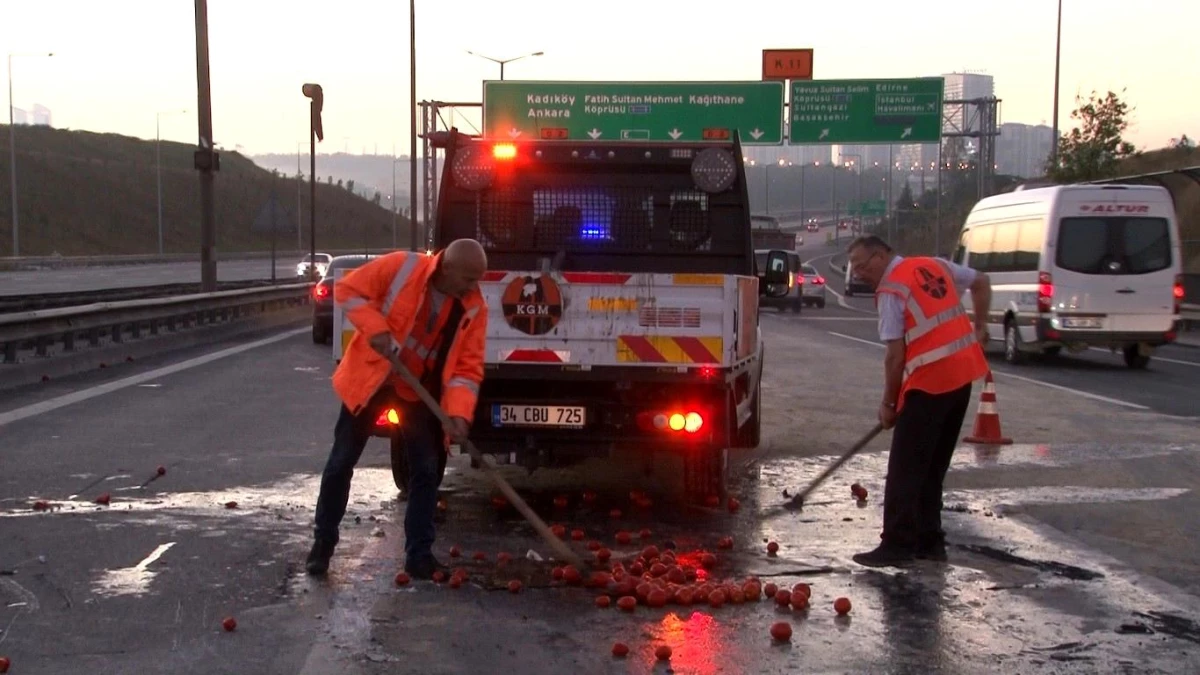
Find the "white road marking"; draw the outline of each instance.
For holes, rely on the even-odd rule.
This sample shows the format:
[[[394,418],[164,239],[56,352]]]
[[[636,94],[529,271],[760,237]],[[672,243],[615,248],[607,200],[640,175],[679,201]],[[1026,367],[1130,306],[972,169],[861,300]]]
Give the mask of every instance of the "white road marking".
[[[1152,357],[1152,361],[1160,361],[1166,363],[1170,363],[1195,367],[1200,367],[1200,362],[1194,362],[1162,357],[1156,355]],[[1097,347],[1091,347],[1089,351],[1094,351],[1109,354],[1113,354],[1110,350]]]
[[[850,305],[846,300],[844,296],[836,291],[827,283],[826,288],[828,292],[833,294],[837,299],[838,305],[851,311],[866,314],[875,314],[874,310],[866,310]],[[815,261],[828,259],[837,253],[815,257],[809,260],[808,264],[816,265]],[[828,269],[828,265],[824,266]],[[817,270],[820,271],[820,266]]]
[[[145,558],[133,567],[106,571],[96,583],[96,592],[101,595],[111,596],[124,595],[136,595],[143,594],[148,591],[149,585],[156,575],[147,568],[156,561],[168,550],[175,545],[175,541],[160,545]]]
[[[1036,385],[1072,394],[1086,398],[1139,410],[1150,410],[1150,407],[1122,400],[1091,393],[1014,374],[1000,371],[992,369],[993,376],[1006,377]],[[863,339],[835,332],[829,331],[830,335],[860,343],[881,348],[886,346],[879,342]]]
[[[310,331],[310,327],[292,330],[259,340],[229,348],[129,377],[74,392],[11,410],[0,414],[0,427],[14,422],[45,413],[109,393],[137,385],[245,352],[260,347],[279,342]]]

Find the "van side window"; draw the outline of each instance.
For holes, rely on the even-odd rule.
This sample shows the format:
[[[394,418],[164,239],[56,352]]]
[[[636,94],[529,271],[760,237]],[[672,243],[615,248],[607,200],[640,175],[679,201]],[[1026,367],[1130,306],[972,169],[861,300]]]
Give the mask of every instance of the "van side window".
[[[987,272],[1007,272],[1014,271],[1017,251],[1020,223],[1016,221],[998,223],[993,226],[994,236],[990,254],[988,260]]]
[[[963,265],[965,260],[967,248],[967,244],[970,234],[970,230],[967,230],[962,233],[958,246],[953,255],[952,260],[955,264]]]
[[[1037,271],[1039,267],[1040,257],[1046,230],[1044,220],[1039,218],[1021,222],[1013,271]]]
[[[991,247],[994,233],[992,225],[985,225],[971,229],[966,247],[968,255],[968,265],[975,270],[983,272],[989,271]]]

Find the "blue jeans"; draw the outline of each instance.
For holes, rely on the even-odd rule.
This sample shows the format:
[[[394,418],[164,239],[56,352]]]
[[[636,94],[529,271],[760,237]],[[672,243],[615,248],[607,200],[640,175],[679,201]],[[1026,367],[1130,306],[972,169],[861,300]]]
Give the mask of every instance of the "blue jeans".
[[[401,431],[407,453],[409,474],[408,499],[404,523],[406,557],[410,561],[431,557],[435,534],[434,520],[439,480],[438,452],[444,452],[440,424],[421,402],[403,404],[401,410],[402,420]],[[377,413],[375,405],[368,405],[356,418],[343,404],[334,431],[334,442],[322,476],[315,516],[314,538],[336,545],[339,540],[339,525],[346,512],[354,469],[362,455]]]

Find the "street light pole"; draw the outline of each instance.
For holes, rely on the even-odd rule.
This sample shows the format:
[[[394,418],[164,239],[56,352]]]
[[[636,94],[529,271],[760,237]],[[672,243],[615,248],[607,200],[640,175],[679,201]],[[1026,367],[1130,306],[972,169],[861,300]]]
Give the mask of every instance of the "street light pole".
[[[1056,44],[1055,59],[1053,113],[1052,150],[1051,154],[1052,166],[1058,166],[1059,128],[1059,94],[1060,72],[1061,40],[1062,12],[1062,0],[1059,0],[1057,10]]]
[[[13,86],[12,63],[14,56],[41,56],[41,54],[17,54],[9,53],[7,57],[8,75],[8,88],[10,127],[10,179],[12,218],[12,235],[13,249],[12,256],[19,257],[19,217],[17,187],[17,170],[15,144],[15,134]],[[53,51],[44,56],[53,57]]]
[[[467,53],[484,59],[499,64],[500,68],[500,79],[502,82],[505,78],[504,68],[505,70],[505,64],[523,59],[529,57],[536,57],[544,55],[543,51],[531,53],[507,59],[498,59],[484,55],[468,50]]]
[[[416,59],[415,0],[410,0],[410,206],[408,210],[410,225],[410,251],[418,251],[418,232],[415,207],[417,202],[417,111],[416,84]]]
[[[161,169],[161,153],[160,149],[161,141],[161,135],[160,131],[161,121],[161,116],[165,114],[183,114],[187,112],[185,109],[178,111],[161,111],[156,114],[156,171],[157,193],[157,218],[158,240],[158,253],[160,256],[164,253],[162,188]]]

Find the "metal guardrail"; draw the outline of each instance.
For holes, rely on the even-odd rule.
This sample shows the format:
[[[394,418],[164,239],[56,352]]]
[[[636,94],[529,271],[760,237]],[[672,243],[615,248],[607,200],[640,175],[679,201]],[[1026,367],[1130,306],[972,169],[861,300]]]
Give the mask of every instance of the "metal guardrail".
[[[310,302],[312,284],[298,283],[262,288],[243,289],[115,302],[95,303],[81,306],[23,312],[0,315],[0,361],[7,364],[18,363],[18,352],[31,349],[39,356],[45,356],[50,347],[60,342],[64,351],[74,351],[76,341],[82,339],[96,347],[104,337],[115,343],[122,343],[128,337],[138,339],[145,333],[157,335],[161,326],[171,333],[182,327],[228,321],[249,315]]]
[[[196,253],[188,254],[164,254],[88,256],[38,256],[0,257],[0,271],[51,269],[74,267],[122,266],[127,265],[188,263],[199,261]],[[270,251],[224,253],[218,256],[218,263],[249,260],[266,260],[271,258]],[[275,256],[279,261],[298,261],[310,251],[276,251]],[[327,253],[334,256],[364,253],[364,248],[355,249],[320,249],[319,253]],[[382,249],[371,253],[380,253],[390,251]]]
[[[109,288],[91,290],[58,292],[17,295],[0,295],[0,315],[7,313],[72,307],[104,302],[104,303],[201,293],[201,283],[195,282]],[[218,282],[218,291],[243,289],[253,287],[261,288],[273,285],[269,279],[259,280],[227,281]],[[298,278],[275,284],[298,283]]]

